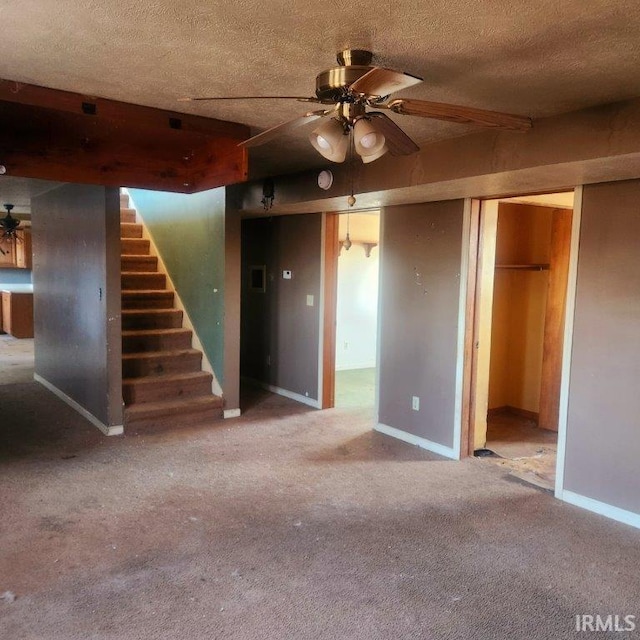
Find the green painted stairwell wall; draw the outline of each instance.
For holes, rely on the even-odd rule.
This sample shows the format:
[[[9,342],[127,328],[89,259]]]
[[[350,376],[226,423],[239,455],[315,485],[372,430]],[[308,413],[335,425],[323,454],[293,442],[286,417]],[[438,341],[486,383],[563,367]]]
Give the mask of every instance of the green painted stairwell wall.
[[[133,205],[140,215],[160,254],[169,275],[198,335],[206,355],[220,384],[223,385],[224,367],[224,293],[225,269],[225,188],[221,188],[194,194],[182,194],[134,189],[128,189]]]

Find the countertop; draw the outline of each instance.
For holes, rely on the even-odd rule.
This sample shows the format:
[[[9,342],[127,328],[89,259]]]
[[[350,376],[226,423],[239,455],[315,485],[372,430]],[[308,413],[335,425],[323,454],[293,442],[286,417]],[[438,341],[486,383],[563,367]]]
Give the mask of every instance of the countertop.
[[[33,293],[33,284],[6,284],[0,283],[0,291],[6,291],[14,293]]]

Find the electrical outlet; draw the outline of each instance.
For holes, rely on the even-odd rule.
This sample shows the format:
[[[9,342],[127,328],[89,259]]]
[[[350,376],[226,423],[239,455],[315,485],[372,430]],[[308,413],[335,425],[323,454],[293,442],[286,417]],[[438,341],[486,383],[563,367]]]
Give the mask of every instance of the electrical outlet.
[[[412,410],[417,411],[419,411],[420,407],[420,398],[417,396],[412,396]]]

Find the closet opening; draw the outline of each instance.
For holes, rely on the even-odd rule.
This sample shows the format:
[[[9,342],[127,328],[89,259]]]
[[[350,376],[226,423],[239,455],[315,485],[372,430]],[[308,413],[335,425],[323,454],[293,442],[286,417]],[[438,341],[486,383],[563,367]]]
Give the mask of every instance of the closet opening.
[[[469,448],[478,456],[505,467],[514,476],[552,491],[555,481],[564,327],[574,193],[566,192],[486,201],[481,204],[476,299],[474,393]]]

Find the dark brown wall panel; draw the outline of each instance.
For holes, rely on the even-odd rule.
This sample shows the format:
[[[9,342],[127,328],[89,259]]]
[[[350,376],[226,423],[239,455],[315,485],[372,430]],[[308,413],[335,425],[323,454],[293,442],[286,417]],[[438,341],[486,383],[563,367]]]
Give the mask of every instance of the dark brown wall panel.
[[[464,201],[457,200],[386,208],[382,216],[381,318],[379,422],[446,447],[453,447],[460,294],[463,217]],[[420,397],[420,411],[412,411],[412,396]]]
[[[119,189],[84,185],[65,185],[32,199],[32,224],[34,240],[34,268],[35,372],[69,397],[107,426],[122,425],[120,294]]]
[[[640,513],[640,476],[638,470],[640,448],[640,180],[584,186],[570,385],[566,447],[564,489],[636,513]]]
[[[318,400],[318,355],[320,336],[319,304],[320,300],[322,216],[315,214],[262,219],[245,220],[242,225],[242,302],[241,335],[241,375],[312,399]],[[266,292],[252,291],[249,284],[251,266],[266,265]],[[283,270],[291,270],[292,279],[282,279]],[[313,295],[313,306],[307,306],[307,295]]]

